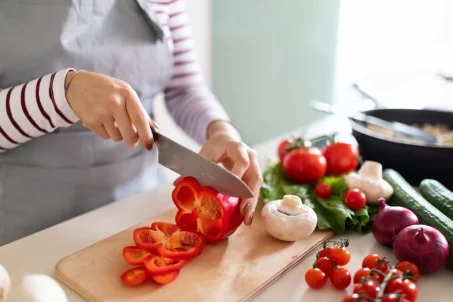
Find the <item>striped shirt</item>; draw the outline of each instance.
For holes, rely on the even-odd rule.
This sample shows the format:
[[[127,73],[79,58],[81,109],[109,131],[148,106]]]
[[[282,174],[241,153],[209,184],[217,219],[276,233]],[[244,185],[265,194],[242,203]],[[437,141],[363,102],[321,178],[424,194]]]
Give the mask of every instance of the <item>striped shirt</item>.
[[[197,59],[188,18],[183,2],[179,0],[154,0],[150,6],[159,24],[163,31],[174,57],[174,65],[172,78],[167,87],[163,91],[167,109],[178,125],[200,144],[205,143],[208,125],[214,120],[229,120],[228,115],[204,82]],[[65,96],[64,83],[69,67],[13,87],[0,87],[0,153],[17,147],[26,142],[40,136],[48,134],[60,127],[68,127],[75,123],[79,120],[70,107]]]

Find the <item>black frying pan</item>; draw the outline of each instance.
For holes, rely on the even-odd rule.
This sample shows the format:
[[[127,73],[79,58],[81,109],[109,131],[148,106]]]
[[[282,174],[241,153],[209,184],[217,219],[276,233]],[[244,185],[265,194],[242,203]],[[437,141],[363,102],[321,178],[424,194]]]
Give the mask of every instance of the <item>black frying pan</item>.
[[[351,120],[352,132],[358,143],[361,154],[364,160],[373,160],[381,163],[384,168],[391,168],[397,170],[411,185],[418,186],[423,179],[428,178],[436,179],[450,189],[453,190],[453,147],[443,147],[418,145],[409,143],[397,142],[386,136],[366,128],[362,124]],[[451,129],[453,129],[453,113],[445,111],[405,109],[373,109],[375,110],[364,111],[363,113],[389,121],[396,121],[408,124],[440,123],[445,124]]]

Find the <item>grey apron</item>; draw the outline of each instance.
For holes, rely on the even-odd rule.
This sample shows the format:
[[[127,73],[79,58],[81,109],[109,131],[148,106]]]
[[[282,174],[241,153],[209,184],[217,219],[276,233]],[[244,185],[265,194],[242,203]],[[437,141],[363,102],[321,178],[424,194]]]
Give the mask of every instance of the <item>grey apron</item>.
[[[7,87],[20,84],[61,69],[70,67],[103,73],[126,81],[136,90],[144,106],[151,114],[152,98],[166,86],[171,77],[173,63],[170,48],[159,27],[151,20],[156,20],[149,8],[150,3],[146,1],[102,0],[0,0],[0,87]],[[6,152],[0,154],[0,246],[106,204],[149,189],[158,184],[157,151],[146,151],[141,146],[131,149],[125,147],[124,142],[117,142],[102,139],[78,122],[70,127],[58,129],[53,133],[37,138]]]

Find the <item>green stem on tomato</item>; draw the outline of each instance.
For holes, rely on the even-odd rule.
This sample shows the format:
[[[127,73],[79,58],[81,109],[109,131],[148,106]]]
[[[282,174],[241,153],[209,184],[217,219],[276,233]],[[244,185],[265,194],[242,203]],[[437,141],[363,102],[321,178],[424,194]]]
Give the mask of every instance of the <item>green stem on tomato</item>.
[[[384,296],[385,289],[388,283],[392,278],[393,274],[393,272],[392,272],[395,267],[396,266],[392,266],[390,269],[389,273],[386,275],[380,287],[380,290],[375,301],[375,302],[379,302],[383,301],[381,300]]]

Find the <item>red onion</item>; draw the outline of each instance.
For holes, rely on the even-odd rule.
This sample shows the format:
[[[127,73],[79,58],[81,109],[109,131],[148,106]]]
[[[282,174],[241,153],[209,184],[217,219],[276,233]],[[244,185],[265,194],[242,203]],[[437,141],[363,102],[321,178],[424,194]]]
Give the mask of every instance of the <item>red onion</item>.
[[[416,215],[410,210],[403,207],[397,206],[388,206],[385,202],[384,198],[380,198],[378,201],[379,212],[376,216],[372,226],[372,232],[374,237],[380,244],[391,247],[394,239],[398,234],[401,230],[408,226],[419,224],[419,221]]]
[[[447,241],[444,235],[436,229],[430,226],[424,225],[413,225],[402,229],[393,242],[393,246],[395,257],[400,261],[404,260],[412,262],[417,265],[422,273],[433,273],[438,271],[446,265],[448,258],[450,249]]]

